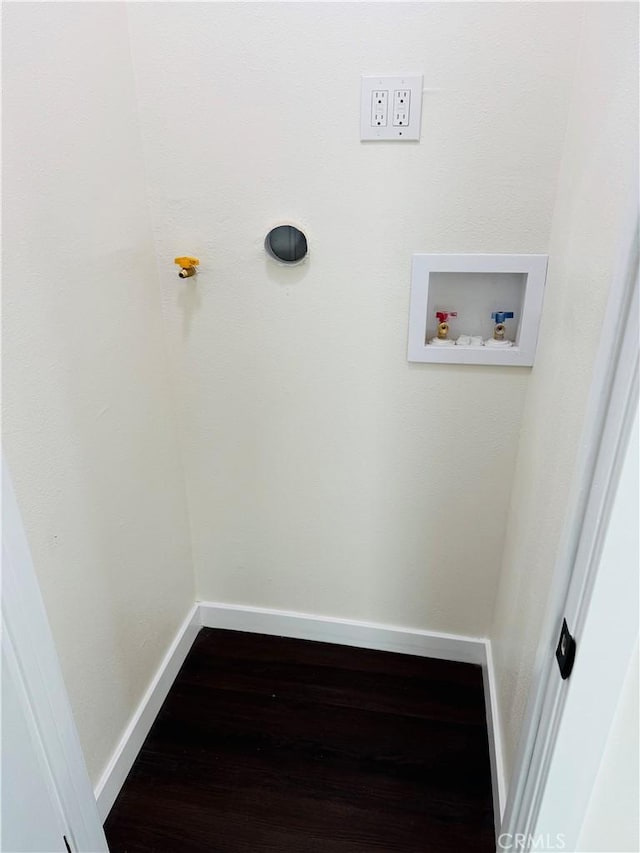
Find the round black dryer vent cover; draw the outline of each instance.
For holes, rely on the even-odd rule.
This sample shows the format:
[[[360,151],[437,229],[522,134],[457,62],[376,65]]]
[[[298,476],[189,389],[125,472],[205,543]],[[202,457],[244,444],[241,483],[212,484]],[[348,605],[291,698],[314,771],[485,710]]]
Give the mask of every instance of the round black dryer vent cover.
[[[294,264],[299,262],[306,256],[308,249],[307,240],[303,232],[292,225],[281,225],[272,229],[265,238],[265,248],[268,254],[276,260],[285,264]]]

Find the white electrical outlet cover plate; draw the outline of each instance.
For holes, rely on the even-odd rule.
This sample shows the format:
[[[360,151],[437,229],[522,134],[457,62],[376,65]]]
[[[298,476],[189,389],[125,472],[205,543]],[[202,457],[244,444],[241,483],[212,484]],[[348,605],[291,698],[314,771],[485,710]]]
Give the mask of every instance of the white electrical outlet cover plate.
[[[361,98],[361,141],[373,140],[416,141],[420,140],[423,81],[423,74],[407,74],[394,76],[362,75]],[[379,125],[374,120],[374,107],[373,96],[376,91],[387,92],[386,103],[387,120],[386,125]],[[404,116],[397,117],[393,109],[399,102],[394,93],[407,90],[409,98],[408,109],[408,123],[398,123],[404,120]]]

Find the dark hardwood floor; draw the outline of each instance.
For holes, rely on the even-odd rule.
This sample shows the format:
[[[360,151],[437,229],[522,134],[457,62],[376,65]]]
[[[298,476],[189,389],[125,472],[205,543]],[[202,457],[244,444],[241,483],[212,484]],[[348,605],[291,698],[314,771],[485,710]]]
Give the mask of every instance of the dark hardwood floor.
[[[245,853],[488,853],[495,851],[487,735],[481,669],[476,666],[326,644],[203,628],[181,670],[104,826],[111,853],[146,851]]]

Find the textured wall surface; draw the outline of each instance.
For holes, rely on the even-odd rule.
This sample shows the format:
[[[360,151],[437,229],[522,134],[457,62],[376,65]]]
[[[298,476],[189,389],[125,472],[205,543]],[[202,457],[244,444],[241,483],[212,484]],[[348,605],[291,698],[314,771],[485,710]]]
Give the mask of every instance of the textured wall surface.
[[[194,597],[185,495],[163,344],[155,260],[144,187],[125,10],[121,4],[59,3],[16,3],[3,6],[3,193],[3,447],[12,476],[90,773],[96,782]]]
[[[160,270],[163,307],[179,398],[198,595],[206,598],[481,635],[490,627],[528,370],[407,364],[406,355],[411,252],[546,252],[582,8],[573,4],[236,3],[133,5],[128,12]],[[361,73],[417,71],[426,75],[421,144],[359,143],[359,90]],[[279,267],[265,257],[262,241],[268,228],[288,217],[305,225],[311,246],[307,264],[292,269]],[[186,251],[203,259],[197,281],[179,282],[170,261]]]
[[[536,361],[527,392],[494,625],[492,632],[505,738],[507,767],[511,769],[527,700],[553,568],[567,510],[573,472],[585,416],[585,408],[613,270],[618,258],[626,217],[634,215],[632,203],[638,188],[638,108],[637,55],[638,9],[635,4],[587,4],[577,65],[551,238],[546,301]]]

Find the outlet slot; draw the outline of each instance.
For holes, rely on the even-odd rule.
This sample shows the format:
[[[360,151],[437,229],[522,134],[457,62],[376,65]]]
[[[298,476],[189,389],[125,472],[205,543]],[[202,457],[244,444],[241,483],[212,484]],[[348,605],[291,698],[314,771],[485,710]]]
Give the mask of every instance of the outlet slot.
[[[371,111],[371,123],[372,127],[386,127],[388,122],[388,110],[389,94],[388,90],[374,90],[372,94]]]
[[[394,91],[393,116],[393,126],[400,127],[405,127],[409,125],[410,119],[410,109],[411,89],[400,89]]]

